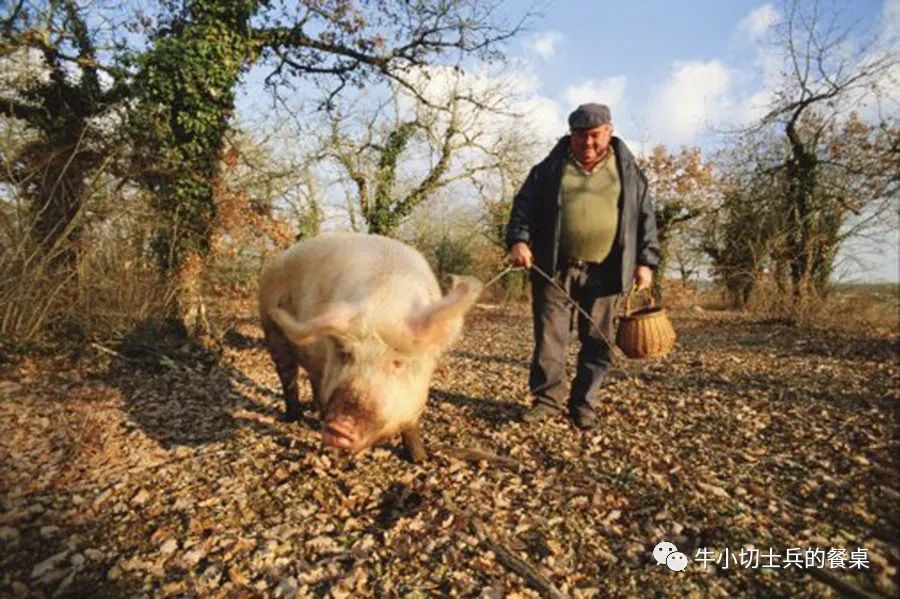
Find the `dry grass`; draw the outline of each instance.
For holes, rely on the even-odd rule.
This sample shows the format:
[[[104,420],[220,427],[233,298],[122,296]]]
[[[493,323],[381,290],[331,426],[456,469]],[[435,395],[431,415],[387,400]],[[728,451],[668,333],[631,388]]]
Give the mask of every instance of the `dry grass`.
[[[862,284],[837,286],[831,298],[827,301],[820,317],[822,323],[840,327],[847,330],[870,329],[877,332],[896,333],[900,330],[900,284]]]
[[[786,298],[771,285],[765,285],[752,295],[747,312],[756,316],[789,322],[807,328],[835,330],[845,333],[858,332],[868,334],[888,335],[900,332],[900,285],[893,283],[835,285],[827,297],[808,301],[802,310],[794,309],[791,298]],[[685,288],[677,281],[666,281],[663,303],[666,307],[681,311],[690,310],[726,311],[731,309],[725,296],[720,290],[711,286],[694,286]]]

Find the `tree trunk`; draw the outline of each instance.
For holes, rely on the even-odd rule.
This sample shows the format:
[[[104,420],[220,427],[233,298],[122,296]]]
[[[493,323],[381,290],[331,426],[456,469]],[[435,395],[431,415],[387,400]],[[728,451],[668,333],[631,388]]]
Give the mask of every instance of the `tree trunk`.
[[[83,233],[82,214],[88,188],[85,180],[89,171],[96,166],[96,156],[87,156],[80,148],[80,132],[86,125],[79,121],[74,127],[32,147],[32,157],[43,162],[37,175],[37,183],[31,195],[30,207],[32,212],[31,233],[33,241],[43,249],[50,265],[55,268],[76,269],[79,252],[80,239]]]
[[[191,19],[157,40],[153,48],[142,56],[142,70],[136,82],[146,109],[139,113],[134,129],[136,137],[146,136],[140,150],[147,152],[149,163],[165,165],[162,172],[146,181],[154,193],[153,204],[163,223],[158,231],[154,249],[161,269],[175,280],[176,296],[172,315],[180,319],[187,333],[201,336],[209,331],[202,294],[202,282],[206,257],[210,249],[212,229],[216,220],[215,185],[219,175],[221,152],[234,108],[234,91],[243,65],[253,60],[260,50],[248,33],[250,22],[260,3],[241,0],[200,0],[190,3]]]
[[[791,145],[792,156],[787,165],[788,187],[788,223],[791,228],[788,232],[788,255],[790,262],[790,273],[793,290],[795,310],[805,311],[811,288],[818,237],[817,222],[819,216],[815,209],[815,194],[818,182],[817,178],[818,158],[814,153],[810,152],[797,130],[798,112],[786,128],[786,133]]]
[[[203,285],[206,268],[204,257],[198,252],[193,252],[183,260],[176,274],[176,281],[175,314],[179,322],[183,324],[189,335],[196,339],[206,338],[213,332],[207,317],[206,306],[203,295]]]
[[[669,239],[664,233],[659,235],[659,243],[660,251],[659,262],[654,274],[651,289],[651,293],[657,302],[662,302],[663,288],[663,283],[665,278],[665,274],[668,268],[669,260]]]

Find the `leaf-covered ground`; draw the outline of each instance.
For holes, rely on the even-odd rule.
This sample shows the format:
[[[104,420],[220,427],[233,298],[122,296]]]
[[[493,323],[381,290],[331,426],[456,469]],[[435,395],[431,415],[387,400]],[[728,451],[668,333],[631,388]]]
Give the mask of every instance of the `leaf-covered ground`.
[[[184,596],[376,596],[536,596],[555,593],[576,597],[685,596],[836,596],[854,591],[896,597],[899,554],[897,440],[900,370],[896,337],[856,337],[800,330],[732,314],[707,312],[675,315],[679,341],[674,353],[660,362],[620,362],[602,393],[602,427],[586,435],[561,419],[535,425],[522,424],[531,333],[527,307],[479,306],[468,321],[465,338],[448,354],[434,380],[422,432],[433,453],[422,466],[406,463],[399,442],[351,458],[321,449],[316,421],[282,424],[277,382],[252,317],[231,321],[223,356],[214,364],[175,355],[153,367],[98,345],[84,346],[81,355],[32,355],[3,366],[0,377],[0,595],[95,597]],[[868,569],[771,568],[691,562],[679,573],[653,560],[652,548],[664,539],[692,558],[703,551],[773,550],[783,556],[789,548],[866,549]]]

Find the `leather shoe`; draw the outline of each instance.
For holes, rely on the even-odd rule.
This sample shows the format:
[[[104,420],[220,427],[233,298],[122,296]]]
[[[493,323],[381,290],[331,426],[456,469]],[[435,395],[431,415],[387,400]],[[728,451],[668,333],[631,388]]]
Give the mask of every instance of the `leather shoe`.
[[[542,403],[536,405],[528,411],[522,416],[522,421],[528,423],[534,423],[539,422],[556,417],[562,412],[558,409]]]
[[[571,417],[574,425],[581,430],[586,431],[596,428],[598,424],[598,419],[593,409],[585,406],[577,408],[571,410]]]

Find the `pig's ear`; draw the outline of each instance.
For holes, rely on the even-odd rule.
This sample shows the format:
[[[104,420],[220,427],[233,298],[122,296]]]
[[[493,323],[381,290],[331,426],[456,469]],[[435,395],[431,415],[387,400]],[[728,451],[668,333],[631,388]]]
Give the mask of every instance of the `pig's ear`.
[[[327,307],[322,314],[304,322],[300,322],[284,309],[276,307],[269,311],[269,316],[282,330],[288,339],[297,345],[303,345],[314,342],[319,338],[326,335],[340,335],[348,329],[351,321],[360,313],[360,307],[345,303],[336,303]]]
[[[477,278],[466,276],[454,276],[452,280],[453,287],[442,299],[435,303],[415,311],[408,319],[408,323],[413,344],[419,349],[428,346],[445,347],[451,343],[461,328],[461,319],[474,305],[483,288],[483,284]]]

